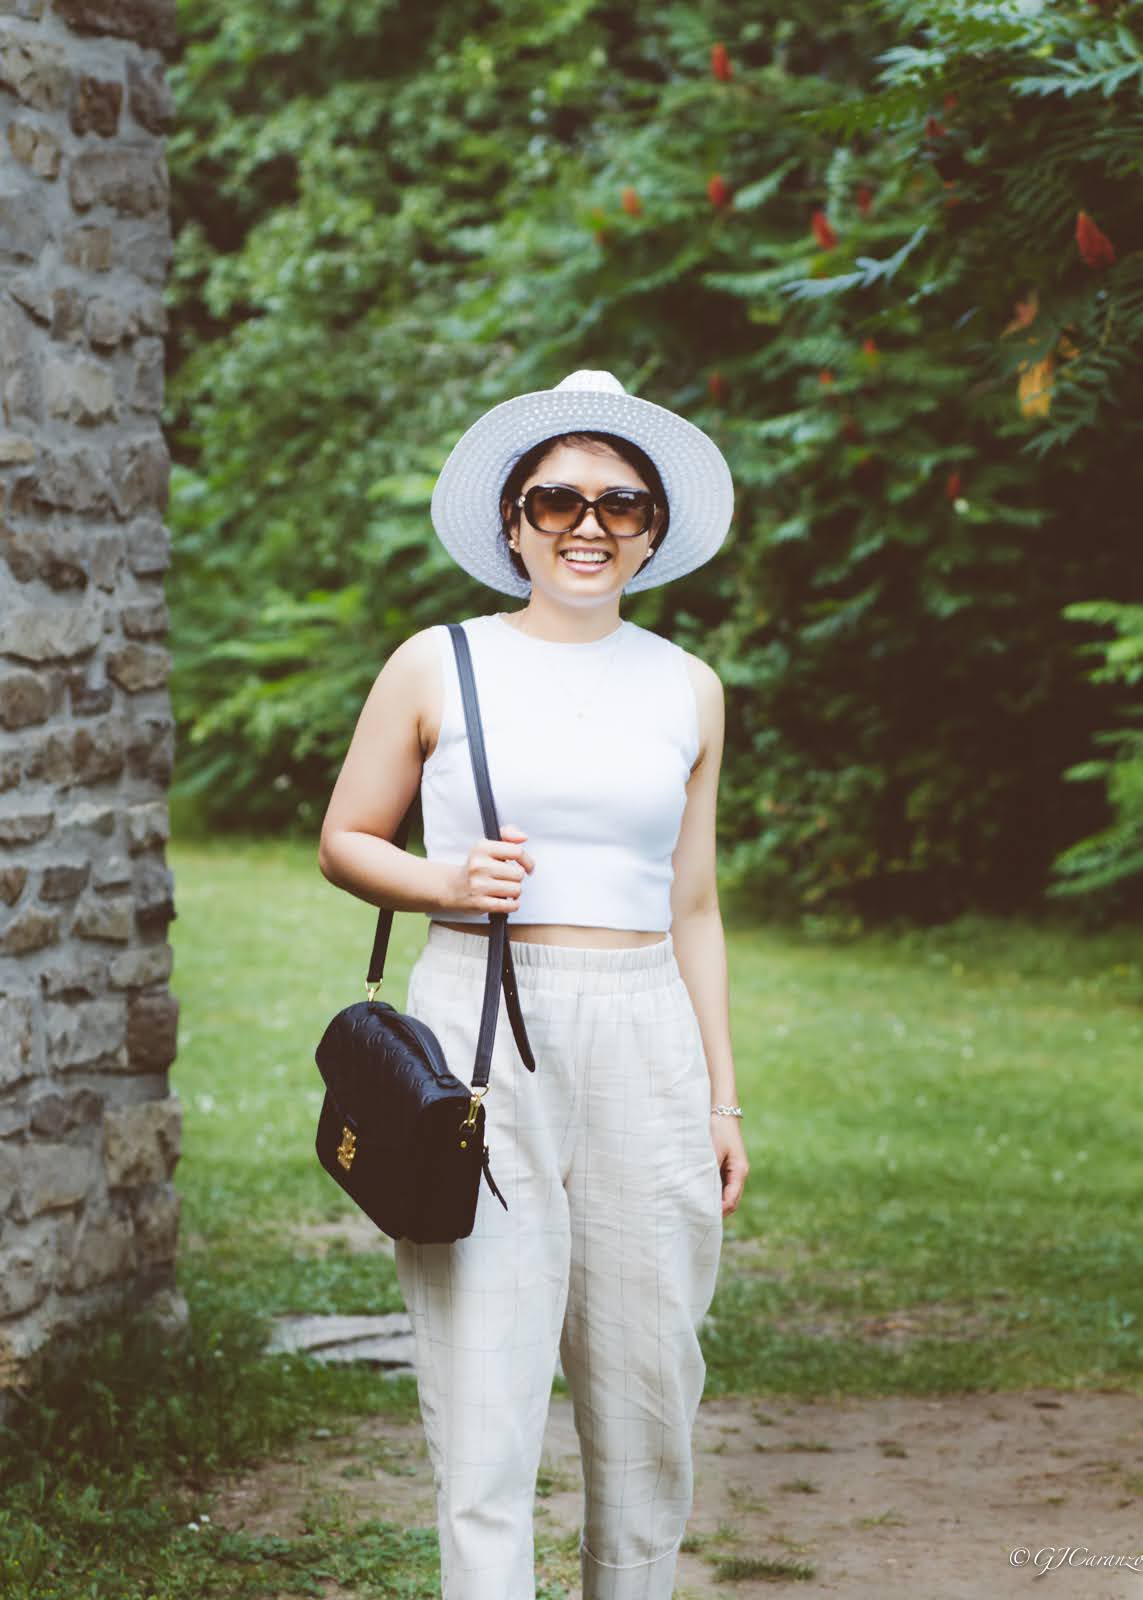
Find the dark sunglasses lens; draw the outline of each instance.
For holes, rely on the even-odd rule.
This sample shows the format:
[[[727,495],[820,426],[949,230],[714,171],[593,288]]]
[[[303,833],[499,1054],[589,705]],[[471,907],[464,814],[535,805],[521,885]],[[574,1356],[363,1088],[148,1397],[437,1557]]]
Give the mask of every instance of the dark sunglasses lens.
[[[605,530],[617,536],[634,536],[644,531],[650,520],[652,497],[647,491],[617,491],[608,492],[599,502],[598,510],[602,524]]]
[[[558,532],[570,530],[579,515],[583,502],[582,498],[572,490],[559,487],[540,487],[529,492],[529,517],[535,526],[544,531]]]

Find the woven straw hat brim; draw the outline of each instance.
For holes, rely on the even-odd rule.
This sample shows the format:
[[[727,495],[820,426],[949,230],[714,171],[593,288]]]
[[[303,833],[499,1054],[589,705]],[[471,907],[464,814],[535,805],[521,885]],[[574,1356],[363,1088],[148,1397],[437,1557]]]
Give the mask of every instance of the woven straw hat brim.
[[[671,517],[666,538],[646,568],[626,583],[624,593],[656,586],[686,574],[709,560],[726,540],[734,505],[732,474],[719,448],[701,429],[672,411],[626,392],[557,388],[526,393],[502,402],[481,416],[461,437],[444,463],[431,498],[431,520],[442,543],[461,568],[496,591],[518,596],[529,596],[532,585],[514,572],[500,524],[499,494],[513,462],[530,447],[550,436],[576,430],[613,432],[640,445],[659,470],[668,499]]]

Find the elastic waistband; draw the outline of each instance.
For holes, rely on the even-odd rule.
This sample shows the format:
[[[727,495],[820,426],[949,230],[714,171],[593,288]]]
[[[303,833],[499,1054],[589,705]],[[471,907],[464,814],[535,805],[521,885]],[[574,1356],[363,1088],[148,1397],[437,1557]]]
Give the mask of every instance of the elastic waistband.
[[[522,984],[548,973],[593,974],[593,988],[606,987],[606,979],[613,979],[615,987],[630,990],[653,987],[672,980],[678,973],[672,937],[668,930],[663,939],[653,944],[619,948],[573,947],[522,940],[510,940],[513,968]],[[488,937],[462,932],[430,919],[426,948],[432,951],[434,960],[442,960],[471,976],[484,975],[488,960]]]

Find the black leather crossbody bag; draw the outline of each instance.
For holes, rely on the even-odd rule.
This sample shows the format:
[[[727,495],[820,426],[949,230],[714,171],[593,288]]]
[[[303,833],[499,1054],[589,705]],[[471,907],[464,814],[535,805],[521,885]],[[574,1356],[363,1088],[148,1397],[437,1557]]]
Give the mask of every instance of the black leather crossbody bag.
[[[482,1173],[494,1195],[508,1208],[490,1170],[483,1101],[488,1085],[502,987],[519,1054],[528,1070],[536,1070],[520,1007],[504,913],[491,913],[483,1005],[471,1088],[454,1075],[446,1062],[440,1042],[426,1023],[373,998],[381,983],[393,916],[392,908],[380,910],[366,985],[368,999],[343,1008],[328,1024],[314,1055],[325,1086],[316,1139],[317,1157],[325,1170],[386,1235],[422,1243],[455,1241],[472,1233]],[[500,830],[488,775],[484,741],[468,639],[460,623],[448,624],[457,663],[471,760],[485,837],[499,840]],[[412,813],[411,805],[392,842],[404,849]]]

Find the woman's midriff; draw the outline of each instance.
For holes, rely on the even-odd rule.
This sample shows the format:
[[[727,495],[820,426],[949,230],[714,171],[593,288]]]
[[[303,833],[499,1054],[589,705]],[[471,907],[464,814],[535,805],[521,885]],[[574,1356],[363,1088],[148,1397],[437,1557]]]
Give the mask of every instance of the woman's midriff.
[[[508,923],[509,942],[531,942],[580,948],[628,948],[663,942],[666,936],[663,932],[586,927],[580,925],[514,924]],[[464,933],[472,933],[488,937],[490,930],[486,924],[449,922],[434,918],[442,925]]]

